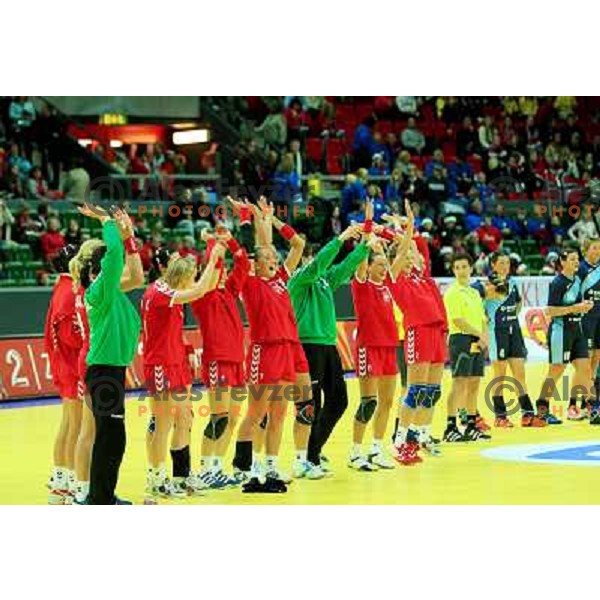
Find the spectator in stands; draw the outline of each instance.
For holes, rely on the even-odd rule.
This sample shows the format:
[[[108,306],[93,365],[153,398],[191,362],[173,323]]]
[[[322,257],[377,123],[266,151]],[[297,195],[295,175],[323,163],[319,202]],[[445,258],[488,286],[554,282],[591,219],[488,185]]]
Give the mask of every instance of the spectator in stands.
[[[196,249],[194,237],[190,235],[187,235],[183,237],[177,250],[180,256],[184,257],[187,256],[193,256],[196,260],[198,266],[202,266],[202,253]]]
[[[312,120],[317,120],[321,114],[324,110],[326,102],[324,96],[305,96],[305,107],[308,114]]]
[[[32,168],[32,164],[27,157],[25,151],[20,148],[17,143],[11,145],[11,146],[7,162],[9,168],[16,167],[17,171],[16,172],[19,178],[23,184],[26,184],[30,172]]]
[[[417,115],[418,111],[418,106],[417,97],[413,96],[396,96],[395,100],[398,111],[402,116],[407,115]]]
[[[409,176],[411,166],[412,166],[410,153],[406,150],[400,151],[400,153],[396,162],[395,167],[397,169],[401,172],[402,176]]]
[[[293,166],[293,170],[297,175],[300,182],[303,174],[303,159],[301,151],[301,145],[299,139],[294,139],[290,141],[289,147],[289,151],[292,158]]]
[[[299,98],[294,98],[286,110],[284,114],[287,125],[287,137],[288,141],[292,139],[302,139],[304,136],[308,128],[307,123],[307,118]]]
[[[478,134],[480,147],[484,150],[488,150],[492,145],[494,141],[493,121],[492,116],[486,115],[483,120],[479,128]]]
[[[0,199],[0,240],[6,241],[11,240],[11,229],[14,223],[15,223],[15,219],[6,203],[4,199]]]
[[[509,238],[513,236],[514,223],[511,218],[506,216],[504,206],[502,203],[497,203],[495,210],[495,214],[492,220],[492,225],[498,229],[502,234],[504,238]]]
[[[554,106],[560,119],[566,119],[570,116],[573,115],[577,104],[576,98],[573,96],[559,96],[555,98]]]
[[[145,271],[148,272],[152,264],[152,260],[156,252],[163,244],[162,234],[158,231],[153,231],[149,239],[143,245],[140,251],[140,257]]]
[[[416,165],[411,164],[409,168],[408,175],[403,178],[402,185],[402,190],[403,196],[413,202],[426,203],[428,199],[428,187],[423,177],[423,172],[417,169]],[[429,209],[429,214],[431,214],[431,209]]]
[[[288,137],[288,127],[286,119],[281,111],[281,109],[278,105],[272,107],[270,113],[259,127],[255,131],[256,136],[262,147],[273,148],[279,152],[283,150]]]
[[[61,191],[67,199],[77,203],[83,203],[89,198],[90,188],[90,177],[87,171],[83,168],[82,163],[79,159],[74,159],[64,177],[61,186]]]
[[[31,129],[36,117],[36,112],[32,101],[26,96],[20,96],[13,99],[10,104],[9,109],[9,123],[12,136],[24,145],[27,155],[31,153]]]
[[[77,219],[70,219],[68,225],[67,229],[64,235],[65,239],[65,244],[70,245],[79,246],[82,242],[82,234],[81,230],[80,225]]]
[[[482,225],[483,219],[483,208],[481,203],[479,199],[475,199],[469,206],[469,211],[465,219],[465,225],[467,232],[471,232],[475,231]]]
[[[499,229],[492,224],[492,219],[491,215],[484,215],[483,222],[476,230],[478,239],[482,247],[489,253],[498,251],[502,240],[502,235]]]
[[[470,116],[465,116],[462,123],[462,126],[456,134],[456,145],[457,155],[466,156],[477,153],[479,149],[478,136]]]
[[[48,218],[47,231],[40,236],[40,246],[43,258],[46,263],[49,263],[55,255],[65,244],[65,239],[63,235],[60,231],[60,220],[56,217],[52,217]]]
[[[469,163],[465,160],[464,156],[458,154],[455,160],[450,165],[448,169],[448,175],[450,191],[451,196],[454,197],[458,195],[467,195],[473,184],[474,180],[474,174],[473,169]]]
[[[540,274],[543,275],[553,276],[557,274],[558,270],[559,254],[556,252],[552,251],[547,254],[545,263],[542,269]]]
[[[374,176],[388,176],[389,172],[385,162],[384,153],[375,153],[372,158],[372,164],[369,170],[369,175]]]
[[[285,153],[282,158],[278,168],[273,178],[272,183],[273,188],[272,199],[277,205],[286,206],[291,202],[295,202],[301,200],[301,182],[297,174],[294,170],[293,156],[289,153]]]
[[[55,110],[50,107],[47,103],[43,102],[34,125],[34,136],[42,156],[42,169],[47,175],[51,189],[58,189],[60,182],[60,165],[66,153],[62,145],[62,138],[64,127]]]
[[[341,216],[342,228],[346,228],[349,223],[349,215],[359,211],[362,204],[367,196],[366,184],[368,176],[366,169],[359,169],[355,175],[349,174],[346,178],[346,184],[342,191],[341,210]]]
[[[48,186],[46,182],[43,178],[41,169],[39,167],[35,167],[30,171],[30,175],[28,181],[27,194],[29,199],[41,200],[44,199],[48,196]]]
[[[541,142],[540,140],[541,136],[539,128],[536,124],[534,117],[528,117],[526,121],[524,132],[525,140],[526,145],[528,149],[533,150],[539,150],[541,146]]]
[[[410,151],[414,151],[419,154],[421,154],[426,144],[425,135],[417,128],[415,119],[412,117],[408,119],[407,126],[401,133],[401,141],[404,148]]]
[[[358,168],[368,168],[371,163],[371,159],[374,152],[373,149],[374,143],[373,132],[374,120],[372,117],[368,117],[355,129],[354,139],[352,149],[355,165]]]
[[[425,177],[428,178],[432,176],[435,168],[441,169],[446,176],[446,166],[444,160],[444,155],[441,149],[434,150],[432,159],[426,164],[425,169]]]
[[[522,115],[528,118],[533,118],[536,116],[538,109],[538,102],[536,97],[520,97],[518,102],[519,104],[519,110]]]
[[[399,168],[394,169],[388,182],[385,189],[385,194],[384,194],[386,202],[388,203],[401,201],[403,197],[402,192],[402,175]]]
[[[380,222],[383,215],[387,212],[389,212],[389,208],[385,203],[381,188],[375,184],[370,184],[367,189],[367,198],[373,205],[373,219]],[[364,207],[361,208],[360,218],[354,218],[358,221],[364,218]]]
[[[598,239],[599,237],[597,226],[591,216],[590,216],[583,211],[580,217],[568,230],[568,235],[570,239],[576,241],[580,244],[589,239]]]
[[[396,161],[396,157],[400,149],[400,145],[396,134],[392,132],[388,132],[386,135],[386,138],[383,151],[385,156],[385,162],[387,166],[391,169]]]
[[[448,184],[444,169],[437,164],[433,169],[432,175],[427,180],[428,193],[427,197],[429,205],[437,212],[442,204],[448,199]]]

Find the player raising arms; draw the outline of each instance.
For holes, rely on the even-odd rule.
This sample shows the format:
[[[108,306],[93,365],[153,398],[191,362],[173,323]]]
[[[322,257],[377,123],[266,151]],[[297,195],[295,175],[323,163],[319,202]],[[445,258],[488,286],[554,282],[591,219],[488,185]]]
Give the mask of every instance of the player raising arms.
[[[94,416],[91,409],[91,400],[85,386],[85,381],[87,366],[86,362],[90,341],[90,335],[86,309],[83,300],[83,289],[80,285],[80,277],[82,268],[90,261],[95,251],[103,246],[103,241],[96,239],[91,239],[82,244],[77,254],[70,262],[69,267],[74,283],[79,292],[76,299],[76,307],[79,326],[79,330],[82,336],[82,345],[78,359],[78,370],[80,382],[80,397],[86,396],[86,400],[83,404],[81,426],[75,452],[75,471],[76,479],[73,503],[78,504],[86,504],[89,491],[91,453],[96,431]],[[127,292],[143,286],[144,282],[143,266],[138,252],[128,251],[125,256],[125,264],[121,278],[120,287],[122,292]],[[122,239],[131,239],[134,234],[132,222],[128,215],[123,211],[115,212],[117,226]],[[80,211],[84,215],[92,217],[88,213],[89,207],[83,207]]]
[[[561,420],[549,411],[549,399],[556,389],[556,383],[563,374],[567,364],[572,363],[574,368],[574,375],[571,390],[570,406],[577,405],[577,390],[588,389],[590,378],[588,342],[582,328],[582,317],[593,308],[593,300],[582,300],[582,290],[581,281],[577,275],[579,264],[579,254],[577,249],[568,249],[561,252],[560,257],[561,272],[550,283],[547,313],[552,319],[548,330],[549,364],[547,376],[543,383],[537,403],[538,416],[545,419],[548,425],[561,424]]]
[[[497,251],[489,257],[492,272],[487,283],[477,282],[474,286],[482,297],[487,318],[489,347],[488,351],[494,380],[503,382],[509,367],[519,386],[520,395],[518,399],[522,414],[521,423],[522,427],[541,427],[546,425],[546,421],[536,416],[529,396],[526,391],[525,359],[527,354],[518,318],[522,302],[516,283],[510,279],[510,260],[508,255]],[[507,409],[500,385],[497,393],[492,396],[495,416],[495,426],[501,428],[509,428],[514,426],[507,416]]]
[[[237,303],[250,269],[250,263],[245,251],[227,229],[217,228],[216,241],[226,245],[233,257],[234,265],[230,275],[221,259],[217,264],[214,276],[218,281],[215,288],[193,303],[191,307],[202,334],[202,381],[207,386],[210,409],[210,417],[203,434],[199,480],[206,487],[218,489],[237,482],[223,474],[223,459],[240,414],[241,402],[245,394],[244,343],[243,324]],[[249,225],[252,212],[250,205],[236,203],[234,209],[240,217],[241,226]],[[207,256],[211,255],[215,244],[215,239],[207,241]]]
[[[392,283],[388,273],[388,264],[382,241],[373,236],[373,204],[367,201],[365,212],[364,237],[372,252],[366,261],[360,264],[351,285],[357,323],[356,352],[355,358],[356,372],[359,379],[361,399],[354,419],[353,434],[353,444],[349,459],[349,467],[362,471],[373,471],[379,468],[392,469],[395,464],[384,454],[383,441],[396,388],[398,371],[396,351],[399,342],[393,307],[393,296],[390,288]],[[365,457],[362,451],[362,445],[367,425],[375,415],[371,451]]]
[[[50,492],[48,500],[49,504],[64,504],[72,487],[75,449],[81,423],[81,408],[80,395],[78,390],[79,376],[77,368],[79,354],[82,344],[82,337],[76,310],[76,296],[72,278],[68,271],[69,261],[76,255],[76,248],[70,244],[60,250],[52,260],[53,267],[59,275],[54,287],[45,323],[45,348],[49,358],[53,382],[57,389],[62,402],[62,414],[61,423],[54,444],[54,468],[49,482]]]
[[[143,325],[143,351],[145,384],[151,395],[151,418],[148,426],[152,434],[151,442],[148,446],[148,462],[146,500],[151,503],[158,497],[176,496],[181,497],[195,491],[194,481],[190,478],[186,486],[173,486],[167,475],[165,465],[168,437],[173,421],[173,409],[178,413],[184,408],[174,403],[174,394],[186,396],[191,385],[191,373],[187,363],[187,356],[183,335],[183,304],[195,301],[211,290],[211,286],[216,283],[213,277],[216,262],[224,255],[224,247],[219,244],[214,248],[210,259],[199,281],[195,283],[197,268],[195,259],[177,256],[169,261],[165,274],[148,287],[141,302],[141,310]],[[185,427],[184,420],[188,421],[188,416],[179,415],[179,426]]]
[[[579,411],[576,405],[571,404],[568,410],[568,418],[572,420],[579,420],[590,416],[590,424],[600,425],[600,379],[597,374],[600,363],[600,240],[588,239],[582,244],[582,250],[584,257],[579,266],[578,275],[581,281],[581,288],[583,299],[593,301],[593,308],[582,318],[582,327],[588,341],[588,347],[590,354],[590,372],[593,379],[593,392],[589,396],[590,410],[589,414],[584,400]]]
[[[405,339],[405,353],[407,364],[408,390],[399,409],[399,424],[395,438],[398,462],[405,465],[411,465],[421,461],[418,452],[419,445],[432,454],[437,455],[439,451],[431,436],[431,425],[434,409],[441,396],[441,383],[444,365],[447,357],[446,342],[448,327],[445,308],[438,286],[431,276],[431,269],[427,241],[419,236],[415,237],[414,218],[409,201],[404,203],[408,219],[406,233],[401,239],[391,271],[394,282],[391,286],[393,296],[404,317]]]
[[[247,277],[242,294],[249,322],[251,342],[247,358],[247,367],[250,394],[247,413],[239,428],[234,464],[239,476],[250,479],[243,487],[243,492],[260,492],[275,493],[286,492],[287,488],[278,471],[277,460],[280,448],[286,401],[291,391],[296,392],[299,383],[301,387],[300,397],[294,392],[296,418],[294,436],[297,448],[307,447],[314,410],[311,399],[309,367],[299,339],[294,313],[287,287],[289,278],[300,262],[306,242],[288,225],[283,223],[272,215],[272,209],[261,199],[262,217],[255,213],[257,242],[255,257],[255,274]],[[266,477],[264,482],[251,475],[253,435],[268,413],[265,444],[266,456]],[[269,243],[271,223],[291,246],[284,264],[280,267],[278,253]]]

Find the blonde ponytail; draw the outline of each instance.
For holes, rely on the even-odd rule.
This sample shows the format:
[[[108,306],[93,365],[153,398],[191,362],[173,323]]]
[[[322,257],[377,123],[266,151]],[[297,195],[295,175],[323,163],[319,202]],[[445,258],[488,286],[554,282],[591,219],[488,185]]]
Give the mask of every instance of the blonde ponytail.
[[[104,242],[98,239],[91,239],[86,241],[81,245],[77,254],[69,263],[69,271],[73,280],[74,287],[77,288],[80,286],[80,276],[83,268],[91,259],[92,255],[96,249],[103,246]]]

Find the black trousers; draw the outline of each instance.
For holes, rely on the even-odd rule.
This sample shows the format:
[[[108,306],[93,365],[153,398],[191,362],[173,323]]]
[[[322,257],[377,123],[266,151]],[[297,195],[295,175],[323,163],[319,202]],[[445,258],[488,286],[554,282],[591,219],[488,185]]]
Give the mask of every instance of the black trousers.
[[[344,413],[348,405],[348,397],[341,360],[336,346],[332,346],[312,344],[303,344],[309,366],[312,385],[313,398],[315,402],[315,419],[311,431],[308,447],[307,459],[314,464],[320,464],[319,456],[337,423]]]
[[[125,397],[125,381],[126,367],[121,367],[106,365],[94,365],[87,368],[86,377],[86,386],[91,399],[96,428],[96,435],[92,453],[90,476],[90,486],[88,503],[96,505],[109,505],[115,503],[115,493],[121,464],[125,450],[126,442],[124,401]]]

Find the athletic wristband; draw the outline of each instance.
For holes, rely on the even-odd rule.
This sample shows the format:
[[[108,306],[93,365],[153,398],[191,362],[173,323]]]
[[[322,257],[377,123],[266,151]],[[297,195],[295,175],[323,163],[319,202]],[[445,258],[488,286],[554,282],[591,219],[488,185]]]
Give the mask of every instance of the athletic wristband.
[[[124,241],[124,246],[127,254],[135,254],[139,252],[138,244],[133,236]]]
[[[243,225],[250,224],[252,220],[253,213],[250,207],[244,205],[240,207],[239,212],[239,216],[240,224]]]
[[[369,219],[364,222],[364,226],[363,230],[365,234],[368,234],[372,232],[373,228],[373,223],[372,219]]]
[[[381,231],[379,232],[378,236],[386,240],[393,241],[395,238],[396,234],[395,230],[392,229],[388,227],[386,227]]]
[[[228,248],[231,253],[231,254],[235,254],[240,248],[241,247],[239,243],[235,238],[232,238],[228,240],[227,245]]]
[[[286,224],[281,228],[280,233],[284,239],[288,241],[292,239],[296,234],[296,232],[290,225]]]

